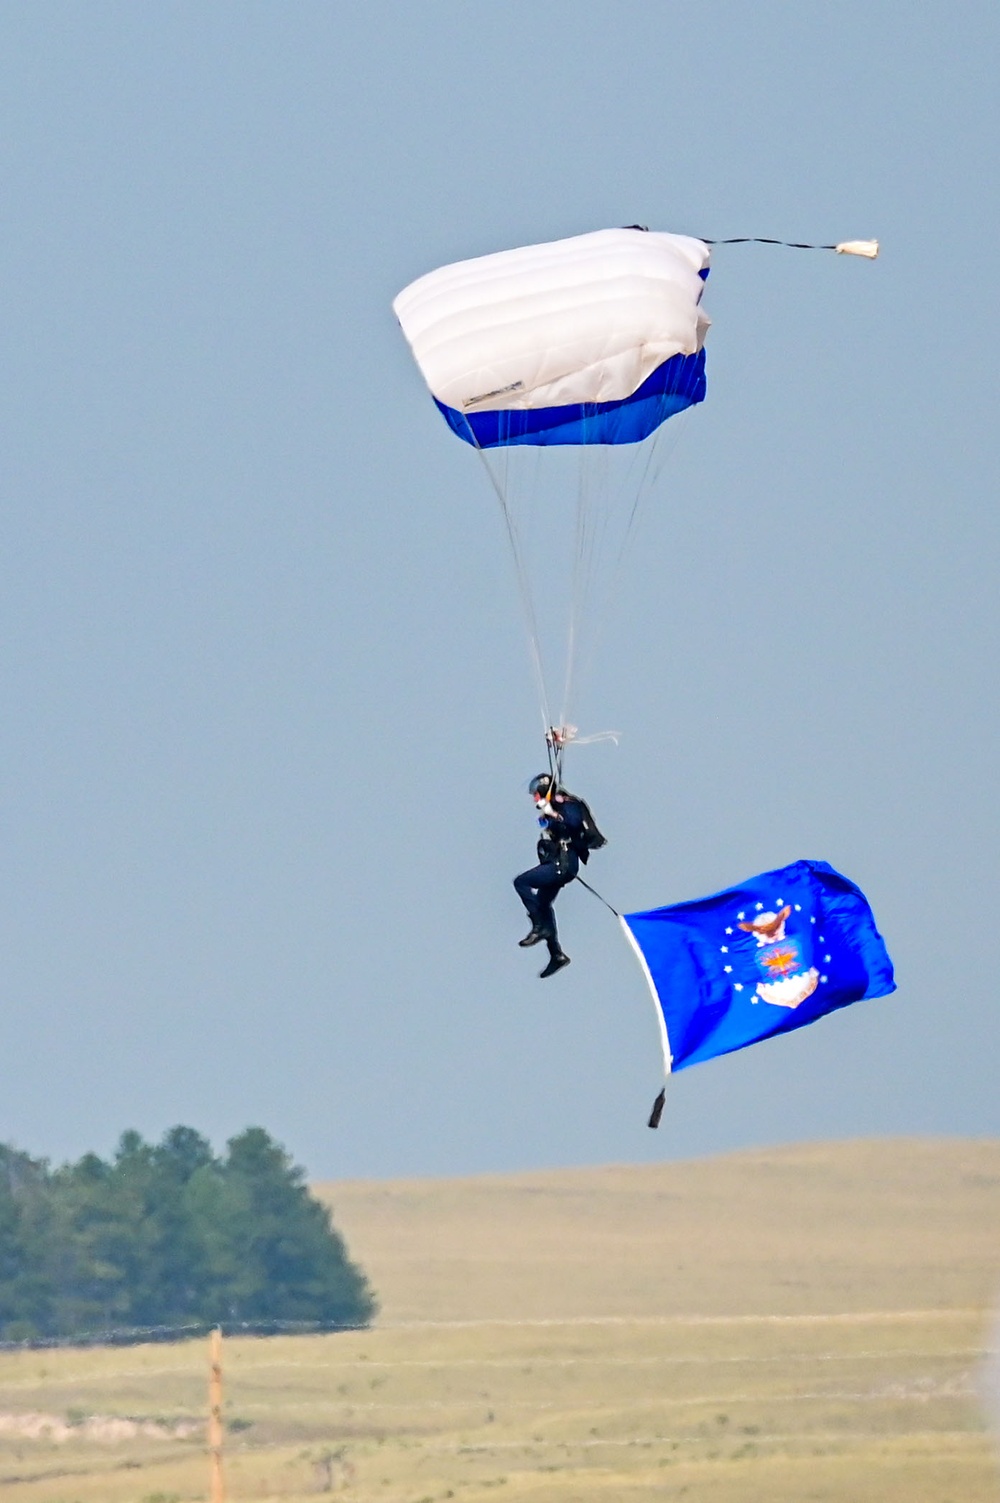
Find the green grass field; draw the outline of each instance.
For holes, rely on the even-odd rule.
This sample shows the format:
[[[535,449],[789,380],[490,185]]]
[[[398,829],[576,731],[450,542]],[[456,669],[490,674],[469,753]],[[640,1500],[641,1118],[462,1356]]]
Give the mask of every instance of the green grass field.
[[[351,1502],[574,1503],[684,1498],[696,1503],[870,1503],[977,1503],[1000,1499],[1000,1479],[975,1390],[1000,1292],[1000,1141],[897,1140],[797,1147],[681,1164],[319,1187],[333,1204],[336,1223],[381,1296],[382,1312],[374,1330],[333,1336],[226,1340],[227,1475],[230,1499],[305,1500],[330,1492]],[[9,1503],[171,1503],[208,1496],[204,1436],[207,1342],[129,1348],[0,1353],[0,1485]]]

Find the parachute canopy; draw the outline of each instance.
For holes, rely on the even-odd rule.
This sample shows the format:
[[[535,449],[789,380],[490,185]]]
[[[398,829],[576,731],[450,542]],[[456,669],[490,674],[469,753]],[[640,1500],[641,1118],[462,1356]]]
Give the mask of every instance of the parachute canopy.
[[[625,228],[603,230],[549,243],[505,251],[446,266],[417,279],[398,295],[393,308],[436,403],[456,435],[480,449],[518,445],[626,445],[644,440],[669,417],[705,399],[703,342],[710,321],[699,306],[710,259],[706,243],[690,237]]]
[[[667,1073],[812,1023],[822,1015],[864,999],[886,995],[895,990],[893,968],[866,897],[856,885],[824,861],[802,860],[706,898],[621,917],[622,924],[641,962],[655,1000]]]

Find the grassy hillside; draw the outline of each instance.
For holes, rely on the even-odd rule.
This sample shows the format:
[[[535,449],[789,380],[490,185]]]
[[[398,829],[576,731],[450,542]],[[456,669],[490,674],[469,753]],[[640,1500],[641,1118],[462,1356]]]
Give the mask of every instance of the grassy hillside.
[[[988,1340],[988,1313],[1000,1294],[1000,1142],[901,1141],[800,1147],[671,1165],[325,1187],[352,1254],[370,1275],[384,1306],[377,1329],[338,1336],[225,1341],[230,1499],[306,1500],[329,1489],[354,1503],[487,1503],[578,1503],[685,1498],[688,1503],[903,1503],[987,1503],[1000,1489],[973,1388]],[[207,1362],[205,1342],[115,1350],[0,1353],[0,1486],[11,1503],[175,1503],[208,1495],[201,1431]]]
[[[334,1207],[335,1220],[381,1296],[383,1321],[655,1315],[789,1314],[982,1306],[1000,1293],[1000,1141],[902,1139],[799,1146],[682,1163],[384,1183],[345,1183],[318,1187]]]

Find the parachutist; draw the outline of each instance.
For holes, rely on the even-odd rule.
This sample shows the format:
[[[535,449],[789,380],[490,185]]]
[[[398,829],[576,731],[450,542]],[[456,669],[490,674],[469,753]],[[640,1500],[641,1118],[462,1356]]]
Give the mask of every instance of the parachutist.
[[[529,791],[535,802],[541,831],[536,850],[538,864],[514,878],[514,885],[531,921],[531,930],[519,943],[524,949],[544,940],[549,952],[549,962],[539,975],[546,979],[571,962],[559,944],[553,904],[562,888],[577,877],[581,862],[586,864],[591,851],[607,844],[584,800],[558,788],[551,774],[541,774],[531,780]]]

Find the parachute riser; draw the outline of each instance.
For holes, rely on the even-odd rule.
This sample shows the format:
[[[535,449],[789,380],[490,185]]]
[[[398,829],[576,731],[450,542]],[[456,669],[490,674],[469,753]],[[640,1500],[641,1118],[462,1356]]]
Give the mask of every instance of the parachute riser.
[[[556,790],[562,787],[562,774],[563,760],[566,748],[575,728],[565,726],[559,727],[550,726],[546,731],[545,738],[550,773]]]

